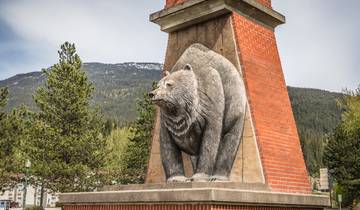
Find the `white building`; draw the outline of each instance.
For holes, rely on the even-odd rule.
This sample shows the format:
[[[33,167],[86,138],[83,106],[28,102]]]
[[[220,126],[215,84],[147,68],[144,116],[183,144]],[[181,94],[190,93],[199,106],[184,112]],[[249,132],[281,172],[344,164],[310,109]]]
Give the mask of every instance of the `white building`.
[[[3,192],[2,194],[0,191],[0,200],[11,200],[17,203],[19,207],[22,207],[23,202],[24,190],[22,182],[21,184],[16,185],[13,189]],[[41,188],[39,187],[35,187],[31,185],[28,185],[27,187],[26,202],[26,206],[40,206]],[[44,195],[43,201],[44,207],[55,207],[56,203],[58,200],[58,193],[52,193],[45,190]]]

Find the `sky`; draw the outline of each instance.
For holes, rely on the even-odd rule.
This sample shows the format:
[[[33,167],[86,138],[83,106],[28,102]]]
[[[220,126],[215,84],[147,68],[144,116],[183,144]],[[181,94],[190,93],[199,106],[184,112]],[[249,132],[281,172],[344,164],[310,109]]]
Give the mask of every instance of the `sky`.
[[[149,22],[149,14],[163,8],[164,0],[57,0],[0,0],[0,80],[8,78],[17,74],[38,71],[48,67],[57,62],[58,58],[57,51],[63,42],[68,41],[75,43],[79,54],[84,62],[118,63],[125,62],[164,62],[167,34],[160,31],[158,26]],[[345,89],[355,89],[360,83],[360,15],[358,11],[360,0],[272,0],[273,8],[286,16],[287,22],[276,29],[277,42],[287,85],[299,87],[306,87],[322,89],[339,92]]]

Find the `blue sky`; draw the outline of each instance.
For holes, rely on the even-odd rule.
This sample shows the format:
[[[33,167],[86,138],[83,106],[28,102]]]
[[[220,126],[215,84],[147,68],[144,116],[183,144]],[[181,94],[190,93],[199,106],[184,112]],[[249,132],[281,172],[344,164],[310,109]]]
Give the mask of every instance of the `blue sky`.
[[[59,45],[65,41],[74,42],[81,57],[84,62],[93,62],[116,63],[133,61],[148,62],[163,62],[167,38],[166,34],[160,31],[158,27],[148,21],[148,14],[163,8],[163,0],[152,1],[146,0],[92,0],[0,0],[0,80],[22,73],[41,70],[57,62],[57,52]],[[279,0],[273,0],[273,7],[287,17],[287,23],[277,28],[276,35],[284,72],[287,84],[292,86],[317,88],[335,91],[340,91],[345,88],[355,89],[360,83],[360,14],[357,10],[360,6],[360,0],[303,0],[299,1]]]

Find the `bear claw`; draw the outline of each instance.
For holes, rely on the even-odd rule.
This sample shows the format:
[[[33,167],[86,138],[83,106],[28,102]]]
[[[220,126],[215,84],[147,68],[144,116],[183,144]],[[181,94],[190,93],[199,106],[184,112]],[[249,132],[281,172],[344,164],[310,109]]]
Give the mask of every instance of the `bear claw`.
[[[214,182],[222,182],[229,181],[229,178],[225,176],[218,175],[214,175],[214,176],[209,177],[209,181]]]

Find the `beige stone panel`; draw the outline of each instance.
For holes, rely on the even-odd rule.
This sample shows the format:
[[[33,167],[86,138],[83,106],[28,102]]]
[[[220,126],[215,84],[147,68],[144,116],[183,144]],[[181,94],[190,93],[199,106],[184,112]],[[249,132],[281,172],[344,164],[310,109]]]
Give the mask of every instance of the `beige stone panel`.
[[[188,154],[184,153],[182,153],[183,162],[184,166],[185,176],[187,177],[191,177],[194,173],[190,157]]]
[[[263,181],[262,171],[259,157],[256,144],[255,138],[251,137],[244,137],[243,154],[243,182],[248,183],[262,183]]]
[[[261,164],[258,153],[259,155],[258,149],[256,143],[256,137],[255,139],[253,128],[251,124],[249,109],[248,108],[245,116],[244,129],[242,139],[239,148],[230,176],[230,181],[236,182],[253,183],[263,183],[263,177]]]
[[[163,167],[161,161],[161,159],[160,154],[152,154],[152,161],[150,165],[149,163],[149,169],[147,173],[146,182],[147,183],[160,183],[165,182],[165,177]]]
[[[152,142],[148,164],[147,173],[145,183],[160,183],[165,181],[165,177],[162,165],[160,154],[159,134],[160,122],[159,109],[157,109],[156,112],[156,116],[154,124],[154,127],[152,135]]]

